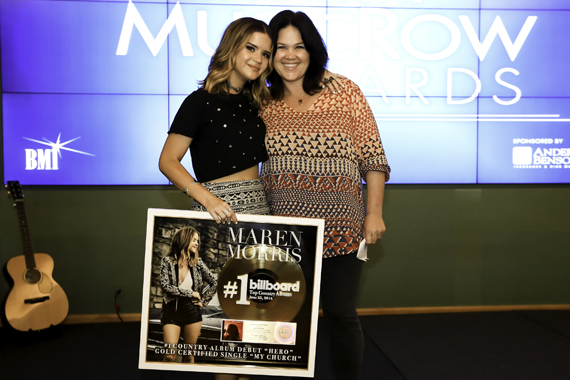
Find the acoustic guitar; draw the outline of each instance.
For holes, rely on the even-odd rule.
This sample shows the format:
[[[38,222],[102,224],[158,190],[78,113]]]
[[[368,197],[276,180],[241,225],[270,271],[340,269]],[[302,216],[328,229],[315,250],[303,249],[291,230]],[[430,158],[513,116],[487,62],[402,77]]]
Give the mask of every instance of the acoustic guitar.
[[[22,192],[18,181],[8,181],[7,187],[15,202],[18,216],[21,236],[25,254],[11,258],[7,264],[7,271],[15,283],[7,298],[5,308],[6,319],[13,328],[20,331],[41,330],[60,323],[66,318],[69,309],[68,298],[58,283],[53,280],[52,276],[54,261],[49,255],[42,253],[33,253],[25,211]]]

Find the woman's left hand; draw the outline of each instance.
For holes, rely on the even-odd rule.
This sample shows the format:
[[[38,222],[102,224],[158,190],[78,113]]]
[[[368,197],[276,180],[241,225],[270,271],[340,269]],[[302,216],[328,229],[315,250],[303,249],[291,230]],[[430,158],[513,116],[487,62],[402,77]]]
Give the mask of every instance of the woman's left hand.
[[[366,244],[373,244],[384,235],[386,231],[386,227],[383,220],[383,202],[385,182],[385,173],[380,171],[371,171],[373,170],[367,172],[366,176],[367,190],[367,201],[366,205],[367,213],[364,223],[364,236],[366,240]]]
[[[195,291],[192,294],[192,301],[194,305],[199,305],[197,306],[203,307],[203,305],[201,301],[201,298],[200,293],[199,293]]]
[[[368,214],[365,219],[364,224],[364,235],[367,245],[375,244],[379,238],[381,240],[386,231],[386,227],[382,217],[374,214]]]

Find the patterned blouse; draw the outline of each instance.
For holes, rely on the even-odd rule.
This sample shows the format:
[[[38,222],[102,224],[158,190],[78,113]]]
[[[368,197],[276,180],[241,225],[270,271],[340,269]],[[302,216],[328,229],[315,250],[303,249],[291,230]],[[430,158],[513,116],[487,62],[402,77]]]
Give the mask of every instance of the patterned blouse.
[[[272,215],[315,218],[325,218],[325,229],[323,257],[328,258],[357,252],[360,242],[364,239],[363,227],[366,210],[363,197],[362,182],[368,171],[383,171],[388,181],[390,171],[374,117],[364,95],[356,84],[345,78],[341,81],[346,86],[340,93],[334,94],[325,89],[308,111],[301,112],[295,111],[282,100],[271,101],[261,114],[267,128],[266,143],[270,159],[262,164],[261,175]]]

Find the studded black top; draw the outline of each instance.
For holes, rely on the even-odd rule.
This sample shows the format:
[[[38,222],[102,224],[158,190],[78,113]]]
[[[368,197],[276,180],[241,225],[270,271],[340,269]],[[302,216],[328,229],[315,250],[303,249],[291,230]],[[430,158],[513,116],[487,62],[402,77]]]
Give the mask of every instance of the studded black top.
[[[199,182],[206,182],[244,170],[268,159],[264,140],[266,129],[264,122],[259,116],[258,110],[254,108],[244,94],[211,94],[203,89],[198,89],[186,98],[177,113],[171,126],[169,133],[176,133],[192,138],[190,149],[194,171]]]

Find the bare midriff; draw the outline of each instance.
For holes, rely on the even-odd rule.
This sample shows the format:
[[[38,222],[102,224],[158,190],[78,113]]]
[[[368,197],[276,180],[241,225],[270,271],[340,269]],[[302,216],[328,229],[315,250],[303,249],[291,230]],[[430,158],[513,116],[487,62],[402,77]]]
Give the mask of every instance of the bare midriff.
[[[207,183],[221,182],[225,182],[245,180],[254,180],[259,178],[259,166],[255,165],[247,169],[234,173],[230,175],[218,178]]]

